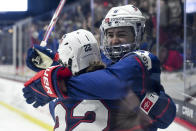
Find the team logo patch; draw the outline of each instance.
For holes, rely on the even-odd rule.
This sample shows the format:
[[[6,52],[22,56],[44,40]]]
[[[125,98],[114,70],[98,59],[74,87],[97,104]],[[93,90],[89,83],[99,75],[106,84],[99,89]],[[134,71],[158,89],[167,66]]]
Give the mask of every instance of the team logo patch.
[[[140,108],[143,112],[144,110],[144,113],[148,114],[152,108],[156,103],[159,97],[160,96],[156,95],[156,93],[147,93],[143,100],[142,101],[140,105]]]
[[[153,104],[147,97],[142,104],[141,107],[141,108],[147,112],[149,112],[149,111]]]

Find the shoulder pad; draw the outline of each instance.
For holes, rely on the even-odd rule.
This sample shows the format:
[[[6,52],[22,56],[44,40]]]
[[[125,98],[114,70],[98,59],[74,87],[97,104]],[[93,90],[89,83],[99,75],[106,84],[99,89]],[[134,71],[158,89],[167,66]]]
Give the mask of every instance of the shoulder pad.
[[[137,55],[143,63],[145,66],[147,70],[153,69],[152,68],[152,62],[149,54],[151,54],[147,51],[139,50],[141,51],[136,51],[132,53],[138,54]]]
[[[140,59],[140,60],[145,67],[145,71],[146,69],[150,75],[151,79],[153,79],[160,82],[160,75],[161,71],[160,66],[160,62],[158,58],[158,57],[147,51],[142,50],[138,50],[138,51],[131,52],[125,55],[122,59],[129,56],[133,55]]]
[[[131,52],[126,54],[122,59],[126,57],[131,55],[135,55],[139,58],[146,68],[148,70],[152,69],[152,63],[150,55],[150,52],[142,50],[138,50],[138,51]]]

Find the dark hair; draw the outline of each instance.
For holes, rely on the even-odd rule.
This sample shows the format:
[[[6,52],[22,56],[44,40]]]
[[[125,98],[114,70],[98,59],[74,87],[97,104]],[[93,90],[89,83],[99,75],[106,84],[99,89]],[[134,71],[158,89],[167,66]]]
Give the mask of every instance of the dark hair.
[[[107,66],[102,62],[100,61],[96,61],[92,63],[91,62],[88,68],[87,66],[86,72],[90,72],[101,69],[103,69]]]

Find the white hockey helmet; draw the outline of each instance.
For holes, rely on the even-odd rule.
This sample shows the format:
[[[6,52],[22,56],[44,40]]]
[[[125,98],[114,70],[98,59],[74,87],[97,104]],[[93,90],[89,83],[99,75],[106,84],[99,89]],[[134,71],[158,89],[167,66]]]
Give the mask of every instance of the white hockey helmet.
[[[101,42],[103,49],[104,54],[110,58],[111,59],[118,59],[122,57],[125,54],[134,50],[138,49],[140,46],[140,42],[141,42],[144,31],[145,25],[145,17],[144,17],[139,9],[133,5],[123,5],[125,6],[120,6],[111,8],[106,15],[102,22],[101,27],[100,25],[101,35]],[[116,27],[132,27],[134,31],[133,33],[134,33],[135,38],[133,43],[119,43],[119,45],[115,45],[113,46],[108,43],[107,44],[106,33],[107,29],[114,28]]]
[[[65,64],[69,66],[73,74],[74,74],[86,68],[90,65],[90,63],[97,61],[101,61],[100,52],[99,46],[97,41],[91,32],[88,31],[83,29],[80,29],[64,35],[59,45],[58,54],[59,52],[59,57],[62,61]]]

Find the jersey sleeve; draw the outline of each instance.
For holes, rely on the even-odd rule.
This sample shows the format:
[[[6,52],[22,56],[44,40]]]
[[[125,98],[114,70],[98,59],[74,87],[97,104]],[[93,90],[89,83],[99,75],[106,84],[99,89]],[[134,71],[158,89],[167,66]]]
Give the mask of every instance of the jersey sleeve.
[[[110,66],[104,69],[93,72],[82,74],[78,76],[73,77],[66,83],[68,91],[68,96],[80,99],[118,99],[124,97],[127,93],[129,89],[133,89],[132,90],[139,95],[143,95],[145,91],[145,74],[144,67],[139,60],[135,55],[131,55],[127,57],[126,57],[113,65]]]

